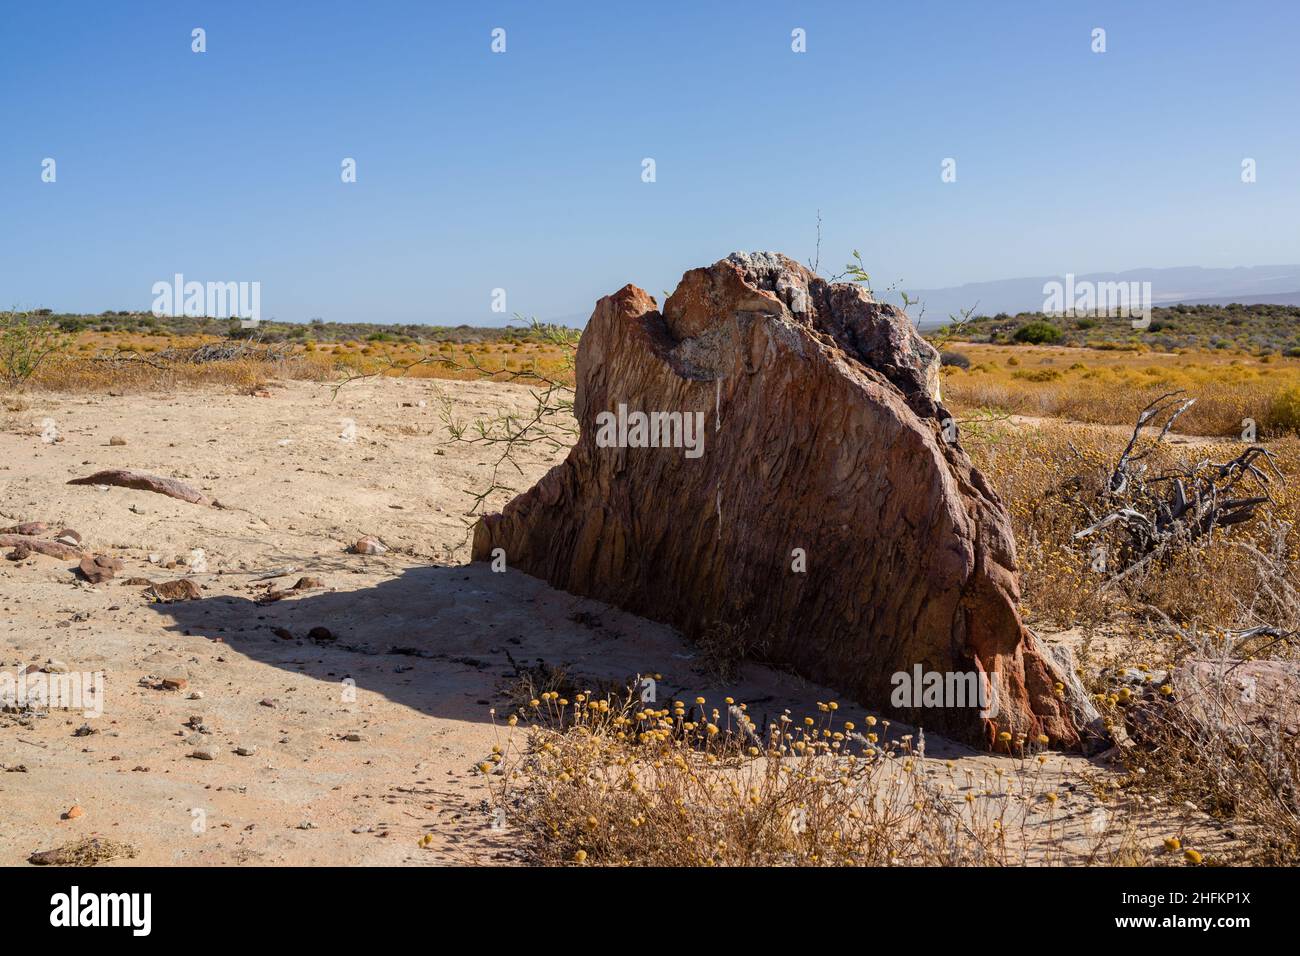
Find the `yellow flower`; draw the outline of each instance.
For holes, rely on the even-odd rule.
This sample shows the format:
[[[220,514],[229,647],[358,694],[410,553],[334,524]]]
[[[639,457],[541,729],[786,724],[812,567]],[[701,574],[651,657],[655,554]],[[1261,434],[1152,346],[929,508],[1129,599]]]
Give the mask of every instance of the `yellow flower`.
[[[575,862],[580,864],[585,862],[587,858],[587,854],[585,850],[577,850],[575,853],[573,858]]]
[[[1166,850],[1173,852],[1181,849],[1181,841],[1176,837],[1168,837],[1163,840]]]
[[[1041,745],[1046,746],[1049,742],[1049,737],[1044,734],[1040,734],[1037,738],[1037,742]]]
[[[695,699],[695,703],[698,705],[702,705],[706,702],[704,697],[700,696]]]
[[[1184,851],[1184,857],[1187,863],[1193,865],[1197,865],[1201,863],[1203,859],[1202,855],[1198,851],[1189,848]]]
[[[1011,734],[1008,732],[1002,732],[998,734],[998,739],[1003,742],[1009,742],[1011,739]]]

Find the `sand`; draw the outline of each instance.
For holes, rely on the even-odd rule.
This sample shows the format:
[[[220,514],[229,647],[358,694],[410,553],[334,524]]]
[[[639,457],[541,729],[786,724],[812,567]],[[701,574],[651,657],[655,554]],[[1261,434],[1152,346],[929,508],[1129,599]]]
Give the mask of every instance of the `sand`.
[[[498,740],[515,666],[544,662],[594,682],[660,672],[660,698],[733,694],[756,716],[811,712],[834,692],[750,662],[726,688],[709,681],[689,645],[671,629],[562,592],[520,573],[469,564],[465,516],[499,456],[492,448],[451,443],[440,416],[448,403],[461,420],[530,406],[528,389],[500,383],[386,379],[353,382],[341,390],[302,381],[274,385],[257,396],[221,390],[111,396],[40,394],[5,414],[0,433],[0,526],[38,520],[79,531],[88,549],[123,560],[115,579],[95,586],[79,579],[74,562],[36,555],[20,562],[0,561],[0,672],[56,661],[77,673],[104,673],[101,717],[68,710],[0,715],[0,865],[23,864],[31,853],[91,835],[130,844],[138,853],[125,864],[488,864],[520,861],[515,834],[492,826],[483,779],[474,769]],[[144,491],[65,484],[107,468],[131,468],[186,481],[222,507],[194,505]],[[495,510],[561,459],[564,450],[535,447],[499,476],[506,486],[487,499]],[[128,579],[171,580],[184,576],[200,585],[200,600],[158,605]],[[927,751],[979,772],[1011,762],[930,736]],[[1093,767],[1081,757],[1053,755],[1045,772],[1053,782],[1077,781]],[[287,588],[304,575],[324,584],[264,605],[256,600],[270,587]],[[346,548],[362,535],[375,535],[392,549],[380,555],[352,555]],[[1081,784],[1066,807],[1083,824],[1094,805]],[[192,560],[201,548],[207,571],[165,564]],[[161,678],[182,678],[181,691],[154,687]],[[329,629],[329,641],[307,638],[316,626]]]

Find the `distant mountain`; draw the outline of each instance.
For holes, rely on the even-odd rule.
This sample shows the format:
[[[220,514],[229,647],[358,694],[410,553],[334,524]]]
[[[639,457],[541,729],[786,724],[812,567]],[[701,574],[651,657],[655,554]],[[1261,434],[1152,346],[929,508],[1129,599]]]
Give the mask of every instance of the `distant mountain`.
[[[1152,305],[1255,303],[1300,305],[1300,264],[1225,268],[1181,267],[1157,269],[1138,269],[1121,272],[1075,274],[1074,283],[1151,282]],[[956,287],[908,291],[911,297],[921,302],[908,311],[923,327],[930,328],[946,322],[950,316],[972,307],[981,315],[1043,311],[1045,306],[1044,285],[1050,282],[1065,283],[1065,274],[972,283]]]

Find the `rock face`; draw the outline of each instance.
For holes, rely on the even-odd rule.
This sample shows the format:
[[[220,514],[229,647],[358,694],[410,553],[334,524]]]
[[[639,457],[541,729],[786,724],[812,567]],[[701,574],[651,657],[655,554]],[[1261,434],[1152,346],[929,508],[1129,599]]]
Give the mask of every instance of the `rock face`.
[[[1020,621],[1014,545],[1005,508],[954,440],[947,412],[938,402],[938,357],[901,312],[852,284],[830,284],[782,255],[736,253],[709,267],[689,271],[659,312],[654,299],[632,284],[599,301],[578,347],[575,410],[582,432],[566,461],[475,529],[473,558],[488,561],[501,548],[509,565],[573,593],[596,598],[679,628],[690,638],[740,634],[754,657],[779,664],[921,726],[1006,750],[999,734],[1047,736],[1061,746],[1080,744],[1068,690],[1055,690],[1062,675]]]

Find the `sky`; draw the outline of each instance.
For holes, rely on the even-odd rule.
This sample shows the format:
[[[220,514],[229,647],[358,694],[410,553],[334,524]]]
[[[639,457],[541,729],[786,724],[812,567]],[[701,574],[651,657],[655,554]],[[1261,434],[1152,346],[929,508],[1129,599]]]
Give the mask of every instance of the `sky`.
[[[517,314],[581,325],[597,299],[632,281],[661,299],[686,269],[711,263],[734,250],[778,250],[804,262],[815,257],[820,210],[822,272],[837,272],[857,248],[877,287],[932,288],[993,279],[1158,267],[1300,263],[1300,4],[1285,0],[1257,2],[804,2],[327,2],[0,0],[0,305],[68,311],[149,309],[156,281],[259,282],[264,319],[501,325]],[[1242,160],[1255,160],[1256,182],[1242,183]],[[356,182],[343,182],[342,163],[355,159]],[[193,29],[205,30],[206,51],[194,52]],[[504,30],[505,52],[492,51],[495,29]],[[1104,29],[1105,52],[1094,52],[1094,30]],[[955,181],[943,181],[946,159],[955,160]]]

